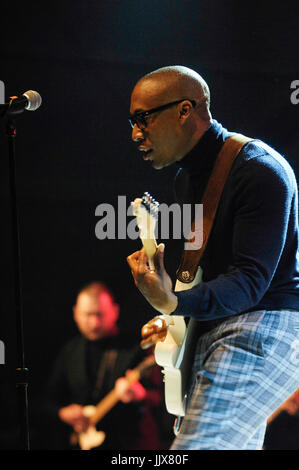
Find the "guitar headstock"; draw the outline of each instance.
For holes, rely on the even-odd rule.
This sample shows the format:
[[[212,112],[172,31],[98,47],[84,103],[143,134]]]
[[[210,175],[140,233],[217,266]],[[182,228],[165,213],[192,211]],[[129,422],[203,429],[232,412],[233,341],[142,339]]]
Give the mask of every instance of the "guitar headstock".
[[[140,231],[140,237],[147,239],[154,239],[155,235],[154,234],[158,217],[159,203],[146,191],[141,198],[136,198],[132,204],[133,209],[133,213],[136,217],[138,227]]]

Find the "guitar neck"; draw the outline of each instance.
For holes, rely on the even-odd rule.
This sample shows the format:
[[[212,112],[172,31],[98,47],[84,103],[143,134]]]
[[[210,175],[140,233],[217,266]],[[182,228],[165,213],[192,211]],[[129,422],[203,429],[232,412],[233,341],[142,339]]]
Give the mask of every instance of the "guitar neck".
[[[153,271],[155,270],[154,262],[153,258],[157,250],[157,244],[155,238],[155,230],[157,218],[159,203],[152,198],[148,193],[144,193],[142,199],[137,198],[132,202],[133,212],[136,217],[138,226],[140,231],[140,237],[144,246],[147,257],[148,257],[150,269]]]
[[[91,423],[95,425],[119,402],[119,397],[114,387],[97,405],[94,413],[90,419]],[[126,379],[128,380],[129,384],[133,384],[139,380],[144,370],[147,370],[155,365],[155,361],[153,356],[149,356],[140,364],[136,368],[132,370]]]
[[[143,238],[141,237],[142,242],[145,249],[146,254],[148,258],[149,262],[150,269],[153,271],[155,270],[154,260],[154,256],[157,250],[157,244],[155,239],[151,238]]]

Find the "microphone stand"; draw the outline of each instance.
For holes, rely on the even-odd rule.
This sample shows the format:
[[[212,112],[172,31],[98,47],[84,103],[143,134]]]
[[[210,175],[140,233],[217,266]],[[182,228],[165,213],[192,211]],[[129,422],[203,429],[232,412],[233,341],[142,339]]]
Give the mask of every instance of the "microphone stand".
[[[25,366],[23,323],[22,295],[21,272],[20,246],[19,227],[19,221],[16,186],[16,164],[15,151],[16,125],[14,119],[8,118],[6,125],[6,132],[8,139],[9,167],[10,194],[11,198],[11,208],[12,230],[14,257],[13,261],[14,275],[15,302],[16,318],[17,350],[17,358],[16,381],[18,408],[20,423],[19,445],[22,450],[30,450],[29,433],[28,406],[28,370]]]

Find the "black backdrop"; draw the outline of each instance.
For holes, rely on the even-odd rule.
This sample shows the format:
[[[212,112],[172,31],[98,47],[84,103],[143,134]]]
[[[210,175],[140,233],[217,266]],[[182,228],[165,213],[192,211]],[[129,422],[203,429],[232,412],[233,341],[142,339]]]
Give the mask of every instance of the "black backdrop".
[[[102,202],[116,205],[118,195],[126,195],[127,203],[147,190],[161,202],[172,202],[172,182],[176,169],[172,167],[158,172],[142,161],[130,140],[130,130],[127,119],[131,89],[138,78],[157,67],[174,64],[186,65],[201,73],[211,87],[213,116],[229,129],[263,139],[284,154],[298,173],[297,155],[299,146],[298,120],[299,106],[291,102],[291,82],[299,80],[298,59],[298,25],[299,5],[297,1],[177,0],[88,0],[54,1],[48,2],[27,2],[15,9],[12,2],[1,2],[0,80],[4,81],[6,98],[30,89],[39,91],[43,99],[42,107],[34,113],[26,112],[17,119],[17,185],[20,219],[25,347],[25,362],[30,371],[29,391],[31,423],[34,432],[36,410],[41,390],[54,358],[62,344],[75,333],[71,310],[77,290],[86,282],[96,279],[104,281],[112,288],[121,307],[120,324],[122,335],[138,342],[142,324],[154,313],[136,290],[126,263],[126,256],[140,246],[137,240],[99,240],[95,237],[96,206]],[[1,397],[3,406],[1,416],[2,448],[13,446],[15,437],[6,424],[15,417],[14,372],[16,365],[16,330],[12,262],[13,250],[11,228],[7,143],[3,120],[0,137],[1,147],[1,255],[2,273],[0,339],[5,343],[6,363],[1,369],[2,377]],[[166,266],[173,277],[177,261],[177,241],[169,241],[166,248]]]

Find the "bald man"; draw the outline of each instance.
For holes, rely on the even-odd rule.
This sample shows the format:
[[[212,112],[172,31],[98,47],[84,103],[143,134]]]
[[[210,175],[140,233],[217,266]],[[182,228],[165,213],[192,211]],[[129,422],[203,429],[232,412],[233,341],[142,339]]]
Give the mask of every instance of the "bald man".
[[[73,310],[73,317],[80,333],[65,345],[57,359],[47,386],[47,406],[48,414],[54,418],[54,424],[59,420],[65,427],[55,426],[53,435],[54,439],[53,447],[66,449],[70,448],[69,439],[72,431],[79,433],[89,430],[90,420],[84,410],[84,405],[97,405],[113,388],[117,394],[119,402],[99,423],[98,428],[106,433],[106,439],[98,450],[117,449],[159,449],[159,435],[157,424],[152,415],[152,411],[160,406],[161,400],[160,382],[156,380],[155,373],[159,373],[158,368],[150,372],[148,376],[140,382],[130,383],[127,378],[127,373],[141,362],[146,357],[139,346],[122,344],[118,335],[118,329],[117,322],[119,314],[119,306],[115,301],[112,294],[104,284],[97,282],[92,282],[79,291]],[[66,432],[66,438],[56,442],[56,437],[62,429]],[[145,418],[147,429],[144,429],[143,421]]]
[[[223,191],[211,234],[201,262],[203,281],[188,291],[174,292],[172,282],[164,266],[164,245],[159,245],[155,260],[155,271],[149,269],[147,257],[143,248],[127,258],[136,285],[150,304],[161,314],[195,318],[199,327],[199,331],[192,369],[192,382],[188,399],[188,409],[171,449],[231,450],[262,449],[267,418],[299,385],[299,313],[298,290],[299,282],[297,186],[293,171],[285,159],[273,149],[262,142],[252,139],[244,145],[234,161]],[[176,163],[178,171],[175,183],[176,195],[181,203],[200,203],[217,157],[224,143],[232,134],[211,116],[209,87],[199,73],[182,66],[171,66],[155,70],[139,80],[132,92],[129,118],[132,128],[132,138],[144,158],[157,170]],[[178,253],[178,264],[182,256]]]

